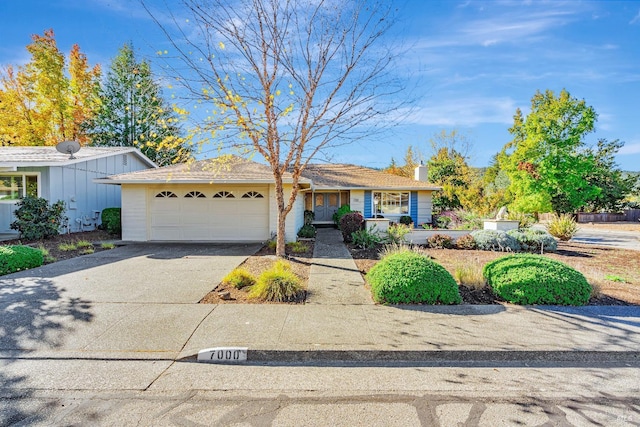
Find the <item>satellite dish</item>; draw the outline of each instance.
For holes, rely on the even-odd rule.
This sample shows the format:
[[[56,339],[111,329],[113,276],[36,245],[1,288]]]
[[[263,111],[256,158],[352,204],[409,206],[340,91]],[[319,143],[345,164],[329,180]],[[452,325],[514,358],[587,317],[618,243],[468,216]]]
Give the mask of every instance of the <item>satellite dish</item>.
[[[74,154],[80,150],[80,144],[76,141],[65,141],[58,143],[56,146],[57,151],[64,154],[68,154],[70,155],[69,159],[75,159]]]

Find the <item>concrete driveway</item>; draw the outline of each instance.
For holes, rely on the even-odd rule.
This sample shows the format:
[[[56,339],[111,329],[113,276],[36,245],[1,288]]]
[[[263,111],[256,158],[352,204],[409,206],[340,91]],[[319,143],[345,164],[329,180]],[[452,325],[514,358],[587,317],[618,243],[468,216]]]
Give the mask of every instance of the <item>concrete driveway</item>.
[[[29,287],[32,291],[31,297],[37,297],[46,288],[55,289],[63,298],[77,298],[92,302],[126,303],[143,302],[166,303],[196,303],[208,292],[230,271],[259,249],[261,244],[132,244],[114,249],[51,264],[23,272],[5,276],[0,279],[0,294],[5,299],[15,292],[15,287],[20,288],[22,293]]]
[[[616,248],[623,249],[640,250],[640,232],[630,231],[624,231],[610,230],[595,228],[591,228],[587,225],[579,224],[579,229],[575,236],[571,239],[572,242],[579,243],[583,243]]]
[[[230,271],[259,249],[260,244],[213,245],[209,244],[135,244],[52,264],[0,278],[0,353],[22,354],[35,352],[56,357],[63,353],[68,357],[85,357],[90,352],[105,358],[117,357],[174,358],[203,319],[215,309],[215,305],[195,304],[205,295]]]

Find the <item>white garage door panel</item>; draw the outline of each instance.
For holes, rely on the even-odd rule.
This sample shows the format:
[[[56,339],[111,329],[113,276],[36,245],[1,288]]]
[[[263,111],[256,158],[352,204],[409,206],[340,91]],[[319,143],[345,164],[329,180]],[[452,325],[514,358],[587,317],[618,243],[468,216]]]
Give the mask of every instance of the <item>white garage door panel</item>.
[[[155,198],[155,193],[150,197],[151,233],[151,240],[222,241],[234,241],[265,240],[269,238],[268,199],[268,190],[265,186],[260,188],[236,189],[232,188],[224,189],[234,194],[236,198],[213,198],[214,191],[208,188],[169,188],[179,197],[171,198]],[[198,190],[205,194],[207,198],[187,198],[183,197],[188,191]],[[241,198],[248,191],[259,191],[265,198]]]

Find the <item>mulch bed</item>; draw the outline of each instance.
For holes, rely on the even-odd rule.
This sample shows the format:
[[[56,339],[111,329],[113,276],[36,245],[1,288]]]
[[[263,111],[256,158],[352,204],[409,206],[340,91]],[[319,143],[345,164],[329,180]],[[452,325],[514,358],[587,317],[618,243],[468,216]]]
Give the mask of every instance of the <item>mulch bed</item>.
[[[75,250],[66,251],[60,250],[60,244],[73,244],[82,241],[87,241],[93,243],[92,249],[94,253],[100,252],[106,250],[101,247],[101,242],[115,240],[119,240],[121,237],[112,235],[104,231],[98,230],[91,231],[57,235],[49,239],[33,241],[29,241],[21,239],[10,240],[1,242],[2,245],[27,245],[35,248],[44,247],[49,253],[49,258],[44,260],[46,264],[73,258],[84,255],[87,248],[79,248]]]
[[[206,304],[227,304],[232,303],[253,304],[263,304],[267,303],[276,304],[281,304],[256,299],[248,298],[248,289],[237,289],[230,285],[223,283],[218,283],[212,291],[207,294],[200,302]],[[314,244],[312,240],[305,242],[307,248],[306,252],[296,253],[287,252],[287,259],[290,263],[294,273],[303,280],[303,285],[306,290],[313,255]],[[276,262],[275,249],[271,249],[266,245],[253,255],[247,258],[239,267],[245,269],[257,277],[264,271],[268,269]],[[306,291],[300,294],[296,300],[288,303],[304,303],[306,296]],[[220,294],[229,293],[229,299],[223,299]]]
[[[636,251],[597,247],[590,245],[563,242],[559,242],[558,251],[545,255],[571,266],[584,274],[590,282],[598,288],[600,294],[590,300],[589,305],[640,305],[640,251]],[[442,265],[453,275],[456,267],[474,264],[480,266],[494,259],[506,255],[506,253],[474,250],[440,249],[423,248],[423,252]],[[499,304],[505,302],[493,294],[489,286],[468,287],[464,285],[459,285],[460,293],[464,304]],[[361,249],[348,245],[349,249],[357,267],[363,276],[379,261],[379,252],[383,246],[367,249]],[[604,279],[608,274],[621,276],[625,278],[625,283]]]

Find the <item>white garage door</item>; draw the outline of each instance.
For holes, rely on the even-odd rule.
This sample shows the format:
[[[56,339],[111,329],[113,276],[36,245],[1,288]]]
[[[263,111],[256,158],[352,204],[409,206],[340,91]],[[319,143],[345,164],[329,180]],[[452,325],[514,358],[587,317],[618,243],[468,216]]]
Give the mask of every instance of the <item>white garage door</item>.
[[[209,187],[197,188],[181,186],[155,190],[150,194],[151,240],[168,241],[261,241],[269,238],[269,218],[268,187],[235,188],[231,187],[222,189]]]

